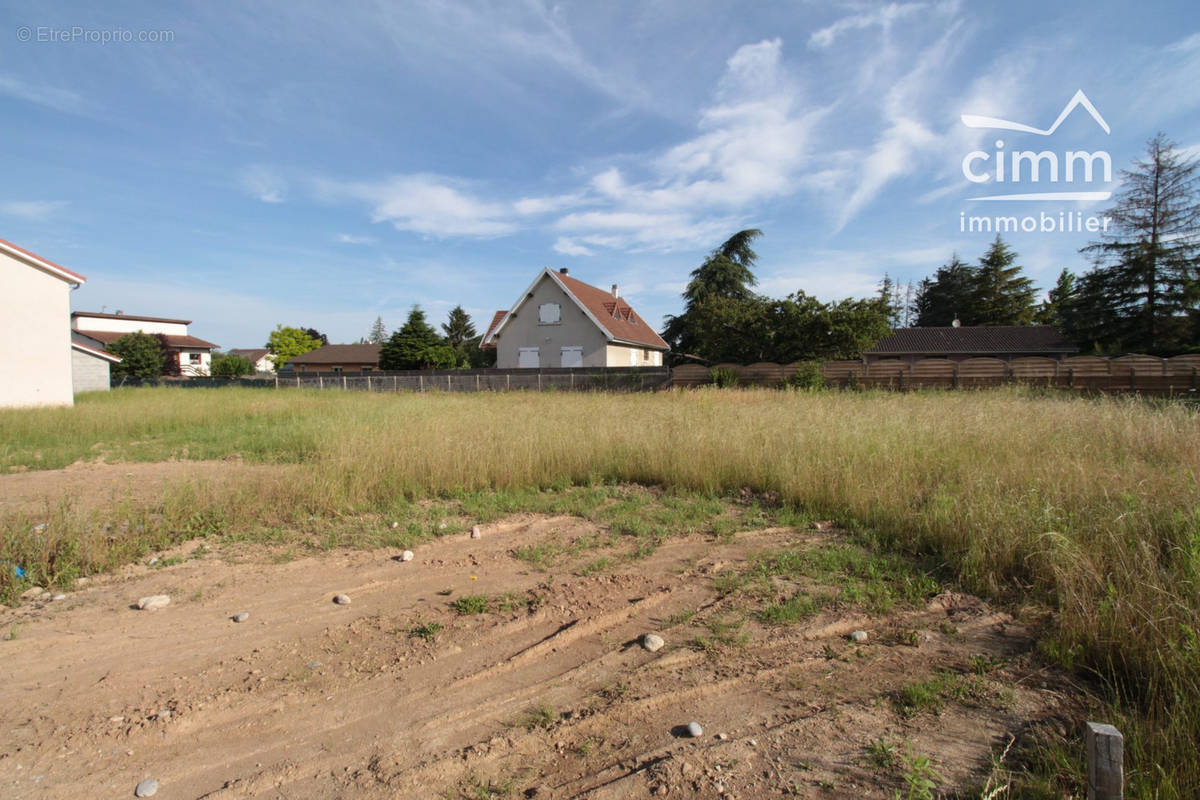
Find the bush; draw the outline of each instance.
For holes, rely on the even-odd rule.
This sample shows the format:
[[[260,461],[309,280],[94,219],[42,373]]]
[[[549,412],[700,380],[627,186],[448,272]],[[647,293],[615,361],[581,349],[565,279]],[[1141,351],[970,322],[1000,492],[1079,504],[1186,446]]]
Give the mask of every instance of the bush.
[[[214,377],[237,378],[249,374],[253,371],[253,366],[249,360],[238,355],[217,353],[213,355],[210,374]]]
[[[730,368],[713,368],[709,373],[711,384],[719,388],[725,388],[736,387],[739,382],[739,376],[737,370]]]
[[[810,391],[814,391],[828,388],[829,384],[822,372],[821,362],[815,361],[806,361],[798,364],[796,369],[792,376],[786,379],[786,385],[792,388]]]
[[[121,337],[107,346],[106,351],[121,358],[121,362],[112,365],[112,375],[120,377],[129,377],[145,380],[159,378],[163,373],[167,360],[167,356],[160,341],[156,336],[139,331]]]

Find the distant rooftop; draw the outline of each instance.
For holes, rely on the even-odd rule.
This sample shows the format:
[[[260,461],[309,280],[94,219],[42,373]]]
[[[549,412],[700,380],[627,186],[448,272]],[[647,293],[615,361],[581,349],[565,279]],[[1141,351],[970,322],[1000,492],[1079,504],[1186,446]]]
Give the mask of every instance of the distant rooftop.
[[[188,320],[142,316],[121,313],[109,314],[110,313],[76,311],[71,314],[72,318],[80,317],[93,318],[143,321],[150,322],[170,323],[190,325],[192,321]]]

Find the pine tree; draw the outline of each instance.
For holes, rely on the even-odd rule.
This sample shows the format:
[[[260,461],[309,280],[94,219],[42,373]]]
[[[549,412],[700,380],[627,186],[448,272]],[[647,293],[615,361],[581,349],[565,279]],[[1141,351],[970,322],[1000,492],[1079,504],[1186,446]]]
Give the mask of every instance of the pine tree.
[[[958,254],[953,254],[950,262],[938,269],[933,279],[926,278],[921,281],[915,298],[916,325],[920,327],[950,326],[957,317],[963,325],[976,325],[981,316],[978,309],[977,270],[959,259]]]
[[[439,363],[445,358],[440,351],[434,359],[431,351],[443,343],[435,331],[427,322],[424,311],[418,306],[414,305],[405,324],[385,341],[380,350],[380,369],[385,370],[398,370],[419,369],[435,361]]]
[[[1168,354],[1200,345],[1200,225],[1200,162],[1179,152],[1161,132],[1147,143],[1146,157],[1122,172],[1122,186],[1108,215],[1113,221],[1111,232],[1083,249],[1094,258],[1096,276],[1088,275],[1089,287],[1103,286],[1107,293],[1103,316],[1109,320],[1110,329],[1100,332],[1096,341],[1102,348]]]
[[[377,316],[377,318],[369,330],[367,337],[367,341],[372,344],[381,344],[387,339],[387,333],[383,322],[381,316]]]
[[[745,329],[747,319],[757,317],[763,301],[751,289],[757,282],[752,270],[757,257],[750,244],[763,233],[758,229],[745,229],[733,235],[710,254],[700,266],[691,273],[691,278],[683,294],[684,312],[677,316],[668,316],[662,336],[671,346],[674,353],[694,355],[709,359],[709,353],[726,352],[729,348],[727,337]]]
[[[1014,265],[1016,255],[998,235],[981,260],[974,279],[976,296],[974,325],[1023,325],[1032,323],[1036,312],[1034,301],[1036,290],[1031,281],[1021,276],[1021,267]]]
[[[1037,324],[1051,325],[1056,326],[1069,337],[1068,330],[1071,324],[1068,318],[1071,312],[1071,306],[1076,294],[1076,277],[1069,269],[1064,268],[1057,279],[1055,287],[1047,293],[1047,298],[1040,306],[1035,317]]]
[[[459,348],[464,343],[476,336],[477,334],[470,317],[459,304],[449,312],[448,321],[441,326],[448,344],[455,348]]]

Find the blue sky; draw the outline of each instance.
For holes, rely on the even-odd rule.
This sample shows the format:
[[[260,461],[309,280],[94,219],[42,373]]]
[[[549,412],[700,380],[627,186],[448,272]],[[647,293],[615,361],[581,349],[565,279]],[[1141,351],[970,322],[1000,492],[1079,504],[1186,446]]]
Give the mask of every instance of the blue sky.
[[[562,266],[596,286],[615,284],[651,322],[680,309],[679,293],[704,254],[741,227],[761,227],[759,289],[775,297],[801,290],[825,299],[868,295],[885,271],[903,282],[929,275],[954,252],[974,261],[992,236],[960,231],[960,214],[1102,213],[1107,202],[982,203],[968,199],[997,190],[966,181],[960,165],[967,152],[1022,148],[1110,152],[1114,181],[1065,188],[1110,190],[1156,130],[1200,154],[1200,18],[1192,3],[720,3],[697,0],[650,3],[455,2],[318,4],[298,2],[7,4],[0,11],[0,236],[89,276],[72,307],[193,319],[192,332],[228,347],[260,346],[275,323],[316,326],[336,341],[356,341],[379,314],[391,329],[419,302],[437,323],[459,302],[484,326],[493,309],[508,307],[542,266]],[[1039,232],[1008,235],[1030,277],[1046,289],[1062,267],[1085,268],[1078,251],[1089,235]],[[1081,108],[1050,136],[968,128],[960,115],[985,115],[1047,128],[1080,89],[1111,128],[1108,134]]]

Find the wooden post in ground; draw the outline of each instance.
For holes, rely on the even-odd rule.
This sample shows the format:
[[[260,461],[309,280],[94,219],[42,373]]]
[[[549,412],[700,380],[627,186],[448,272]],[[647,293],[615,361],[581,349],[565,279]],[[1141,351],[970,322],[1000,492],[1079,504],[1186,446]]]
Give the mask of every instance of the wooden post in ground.
[[[319,376],[319,388],[323,390],[323,376]]]
[[[1087,757],[1087,800],[1124,800],[1123,764],[1123,735],[1112,725],[1088,722],[1085,729],[1085,738]]]

